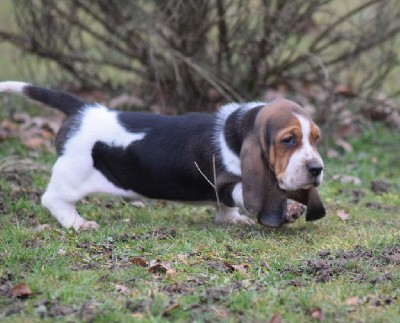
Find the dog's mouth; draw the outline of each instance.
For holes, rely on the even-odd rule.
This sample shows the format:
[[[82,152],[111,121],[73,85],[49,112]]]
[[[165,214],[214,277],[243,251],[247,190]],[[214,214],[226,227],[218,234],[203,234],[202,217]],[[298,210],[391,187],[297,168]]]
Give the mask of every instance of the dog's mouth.
[[[321,183],[320,181],[316,180],[305,183],[299,185],[293,186],[294,187],[288,185],[282,180],[278,180],[278,184],[281,189],[288,191],[294,191],[302,189],[308,189],[312,187],[318,187]]]

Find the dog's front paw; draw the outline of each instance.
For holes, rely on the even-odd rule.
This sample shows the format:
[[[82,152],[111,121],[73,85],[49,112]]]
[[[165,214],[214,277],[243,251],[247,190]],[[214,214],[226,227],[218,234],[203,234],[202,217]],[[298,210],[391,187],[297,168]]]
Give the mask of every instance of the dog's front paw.
[[[79,232],[77,233],[84,231],[94,230],[98,230],[99,229],[99,225],[94,221],[86,221],[85,219],[85,221],[81,223],[78,227],[75,228],[76,232]]]
[[[235,224],[246,225],[250,226],[256,223],[253,220],[246,216],[242,215],[238,213],[238,214],[233,217],[232,217],[230,222]]]
[[[229,223],[245,225],[252,225],[255,223],[253,220],[246,216],[240,214],[237,207],[221,207],[221,208],[217,213],[215,218],[217,222],[224,223]]]
[[[285,215],[285,222],[287,223],[291,223],[295,221],[302,216],[306,209],[306,206],[300,203],[294,201],[288,200]]]

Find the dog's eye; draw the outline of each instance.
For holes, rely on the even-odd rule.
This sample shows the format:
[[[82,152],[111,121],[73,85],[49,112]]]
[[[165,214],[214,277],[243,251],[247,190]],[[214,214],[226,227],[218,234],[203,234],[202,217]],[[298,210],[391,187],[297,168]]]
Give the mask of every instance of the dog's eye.
[[[287,137],[283,139],[282,138],[282,142],[285,146],[289,147],[293,147],[296,143],[296,137],[294,136],[289,136],[291,137]]]

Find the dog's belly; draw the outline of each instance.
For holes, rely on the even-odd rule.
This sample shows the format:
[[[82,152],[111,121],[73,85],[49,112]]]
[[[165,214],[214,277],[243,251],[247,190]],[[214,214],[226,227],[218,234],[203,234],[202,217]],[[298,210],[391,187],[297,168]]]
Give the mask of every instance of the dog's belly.
[[[167,157],[154,156],[151,158],[157,158],[158,162],[147,162],[132,150],[128,151],[122,147],[114,146],[110,146],[101,142],[97,142],[92,150],[93,166],[110,182],[117,187],[128,191],[132,191],[148,198],[161,199],[165,200],[193,202],[198,201],[215,201],[215,192],[211,185],[199,174],[199,176],[190,176],[193,170],[184,171],[189,165],[180,165],[180,160],[173,160]],[[194,163],[188,167],[195,167]],[[150,154],[146,154],[147,159]]]

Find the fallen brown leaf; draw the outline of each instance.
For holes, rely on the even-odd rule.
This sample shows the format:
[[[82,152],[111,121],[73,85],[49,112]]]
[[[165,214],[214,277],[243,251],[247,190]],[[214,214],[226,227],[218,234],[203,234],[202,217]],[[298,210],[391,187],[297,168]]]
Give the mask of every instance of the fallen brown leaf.
[[[33,294],[32,293],[32,292],[28,286],[24,283],[20,283],[12,288],[11,290],[11,294],[13,298],[26,298]]]
[[[188,255],[186,254],[177,254],[177,257],[179,261],[186,264],[187,263]]]
[[[385,121],[386,123],[395,127],[398,129],[400,128],[400,115],[399,111],[395,111],[394,109],[386,118]]]
[[[349,220],[350,217],[348,213],[347,213],[343,210],[339,210],[337,211],[337,215],[342,221],[346,221]]]
[[[147,267],[148,264],[147,263],[146,259],[142,257],[132,257],[131,259],[130,257],[130,262],[134,265],[140,266],[143,267]]]
[[[341,180],[339,181],[343,184],[348,184],[350,183],[356,185],[361,185],[362,183],[361,179],[355,176],[348,175],[344,174],[345,175],[333,175],[332,179],[337,180]]]
[[[344,138],[338,138],[335,140],[335,144],[340,147],[346,152],[349,153],[353,151],[353,148],[351,144],[343,139]]]
[[[327,156],[329,159],[338,158],[340,156],[338,152],[336,150],[329,148],[327,152]]]
[[[46,139],[52,139],[54,137],[54,133],[52,131],[45,129],[41,129],[40,132],[41,136]]]
[[[130,315],[134,318],[136,318],[140,319],[144,317],[144,314],[139,312],[135,312],[137,313],[133,313]]]
[[[275,313],[270,320],[269,323],[281,323],[283,322],[279,313]]]
[[[245,263],[237,265],[231,264],[227,262],[223,262],[223,263],[228,270],[232,272],[234,271],[238,271],[242,273],[244,273],[247,271],[245,270],[249,268],[249,265]]]
[[[10,132],[16,132],[18,130],[18,126],[17,124],[12,122],[8,120],[3,120],[0,124],[0,128],[2,128]]]
[[[148,270],[149,273],[159,273],[166,274],[171,277],[172,276],[175,274],[174,270],[169,262],[163,262],[159,259],[157,259],[151,261]]]
[[[312,308],[312,309],[308,311],[307,315],[319,321],[325,320],[324,319],[324,315],[321,309],[316,307],[317,308]]]
[[[175,277],[176,273],[176,270],[172,268],[168,268],[170,269],[167,269],[166,274],[170,279],[171,277],[171,279]]]
[[[12,117],[14,120],[15,121],[20,123],[24,123],[29,122],[27,121],[31,119],[31,118],[27,113],[23,112],[19,113],[14,113]]]
[[[5,140],[10,137],[10,132],[8,130],[0,128],[0,141],[1,141]]]
[[[174,310],[180,307],[180,304],[176,304],[178,303],[174,304],[171,305],[167,308],[160,314],[163,316],[167,316]]]
[[[35,228],[36,233],[37,232],[41,232],[46,229],[50,229],[50,225],[48,224],[41,224],[39,225]]]
[[[131,292],[131,290],[127,287],[123,285],[117,284],[113,284],[115,288],[115,290],[119,293],[126,295],[130,294]]]
[[[26,147],[30,149],[35,149],[45,145],[45,141],[44,138],[37,137],[33,137],[22,141],[22,144]]]
[[[357,297],[351,297],[347,299],[346,298],[345,303],[347,305],[356,306],[360,304],[360,299]]]
[[[225,319],[229,317],[230,315],[229,311],[228,310],[221,307],[213,306],[212,308],[216,314],[220,319]]]
[[[335,94],[350,98],[356,96],[356,95],[352,86],[347,84],[340,84],[335,87],[334,92]]]

